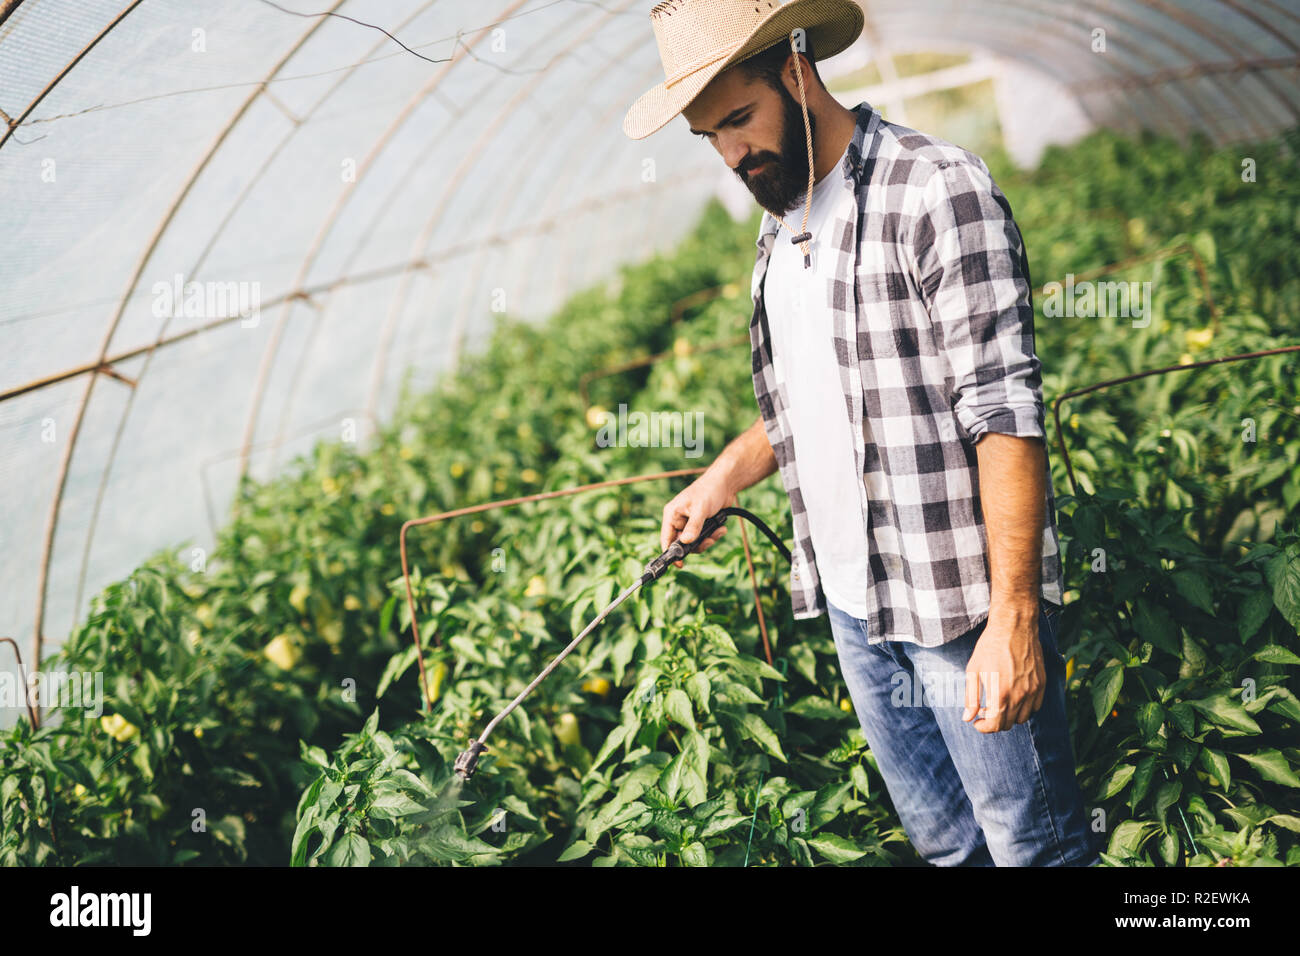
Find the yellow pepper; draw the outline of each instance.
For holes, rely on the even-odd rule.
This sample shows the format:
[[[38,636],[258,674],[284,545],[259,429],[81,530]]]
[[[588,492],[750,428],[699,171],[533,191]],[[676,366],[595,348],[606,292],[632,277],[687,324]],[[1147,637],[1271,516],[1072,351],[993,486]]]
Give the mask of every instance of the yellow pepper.
[[[101,728],[119,742],[124,742],[138,735],[139,729],[120,714],[101,716]]]
[[[266,657],[282,670],[290,670],[300,659],[301,653],[287,634],[280,634],[271,640],[264,650]]]

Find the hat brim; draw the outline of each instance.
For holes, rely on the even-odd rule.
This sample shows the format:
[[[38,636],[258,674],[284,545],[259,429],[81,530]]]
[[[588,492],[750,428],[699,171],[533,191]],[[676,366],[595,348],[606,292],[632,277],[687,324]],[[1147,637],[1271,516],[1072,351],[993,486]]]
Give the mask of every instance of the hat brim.
[[[690,104],[717,75],[730,66],[788,37],[791,31],[801,27],[806,31],[817,60],[829,58],[848,48],[862,32],[865,20],[862,8],[850,0],[793,0],[776,8],[762,21],[750,37],[726,57],[685,78],[670,88],[661,82],[639,97],[625,115],[623,129],[626,135],[637,140],[645,138],[663,127]]]

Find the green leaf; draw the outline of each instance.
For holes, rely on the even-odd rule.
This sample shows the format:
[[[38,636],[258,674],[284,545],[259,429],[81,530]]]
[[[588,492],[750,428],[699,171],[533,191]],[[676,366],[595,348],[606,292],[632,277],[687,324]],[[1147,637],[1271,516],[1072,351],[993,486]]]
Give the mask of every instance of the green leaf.
[[[1281,752],[1271,748],[1252,754],[1235,754],[1249,764],[1266,780],[1286,786],[1300,788],[1300,779],[1292,769]]]
[[[1265,646],[1254,653],[1251,659],[1272,663],[1291,665],[1300,664],[1300,657],[1284,646],[1275,644]]]
[[[716,814],[709,819],[700,834],[701,839],[706,839],[729,831],[740,825],[749,823],[751,817],[735,812],[728,812],[724,811]]]
[[[359,833],[351,832],[335,843],[325,858],[328,865],[342,867],[360,867],[369,866],[371,859],[371,852],[369,844]]]
[[[670,801],[676,802],[678,794],[681,788],[683,777],[686,772],[686,761],[683,753],[679,753],[673,757],[665,768],[659,780],[659,787]]]
[[[739,682],[719,679],[715,684],[715,693],[720,697],[730,702],[763,705],[767,702],[747,686]]]
[[[1166,819],[1167,810],[1176,804],[1182,789],[1181,781],[1173,780],[1165,783],[1158,789],[1154,802],[1154,809],[1156,817],[1162,828],[1167,826]]]
[[[1258,631],[1272,609],[1274,601],[1272,594],[1266,590],[1260,590],[1251,593],[1243,600],[1239,610],[1238,619],[1239,634],[1243,643],[1249,641]]]
[[[871,794],[869,777],[864,767],[859,763],[854,763],[850,769],[850,779],[855,787],[865,798],[870,799]]]
[[[1296,723],[1300,723],[1300,702],[1292,692],[1283,686],[1275,686],[1273,690],[1274,694],[1273,698],[1268,704],[1269,710],[1287,717]]]
[[[612,730],[594,759],[590,769],[593,770],[605,761],[624,741],[630,729],[627,725],[620,724]]]
[[[1136,856],[1143,843],[1158,831],[1159,827],[1154,821],[1125,820],[1118,824],[1112,832],[1108,849],[1111,854],[1119,857]]]
[[[595,613],[598,614],[608,606],[611,602],[614,594],[614,590],[617,583],[613,577],[604,577],[597,585],[594,594],[594,603]]]
[[[1209,720],[1216,725],[1249,734],[1261,734],[1261,728],[1240,703],[1224,694],[1220,693],[1204,699],[1187,701],[1188,704],[1200,712]]]
[[[309,746],[304,742],[300,741],[300,750],[301,758],[305,763],[323,768],[327,768],[330,764],[329,757],[323,749],[317,746]]]
[[[471,639],[466,634],[455,634],[448,638],[447,645],[455,651],[457,655],[467,660],[483,665],[488,665],[487,660],[482,653],[477,642]]]
[[[381,611],[379,626],[379,630],[381,634],[388,634],[390,629],[392,618],[397,606],[398,600],[398,595],[393,593],[385,602]]]
[[[94,790],[96,786],[93,776],[81,763],[74,761],[56,760],[54,762],[60,773],[77,783],[81,784],[89,790]],[[253,785],[260,785],[259,781]]]
[[[1117,662],[1104,668],[1092,684],[1091,693],[1096,722],[1099,727],[1112,710],[1122,688],[1124,677],[1124,668]]]
[[[1133,778],[1128,804],[1131,810],[1135,811],[1147,794],[1151,780],[1153,776],[1156,758],[1154,755],[1147,755],[1138,761]]]
[[[1212,590],[1209,580],[1200,572],[1189,570],[1180,570],[1172,573],[1171,577],[1179,594],[1190,603],[1210,615],[1214,616],[1214,610],[1210,597]]]
[[[371,802],[368,809],[369,816],[381,818],[396,818],[407,814],[420,812],[426,808],[406,794],[399,791],[378,794]]]
[[[809,837],[806,841],[809,846],[828,861],[837,864],[847,863],[860,858],[866,854],[867,850],[859,847],[847,839],[837,834],[829,833]]]
[[[1291,544],[1285,551],[1275,556],[1266,567],[1266,574],[1273,589],[1273,602],[1285,619],[1300,633],[1300,544]]]
[[[746,713],[741,723],[743,728],[760,746],[766,752],[784,762],[788,761],[782,750],[777,736],[770,726],[756,713]]]
[[[840,722],[850,718],[849,714],[820,696],[810,695],[800,699],[787,708],[787,712],[810,719]]]
[[[1206,770],[1215,778],[1217,786],[1226,794],[1231,783],[1231,773],[1229,764],[1225,755],[1208,747],[1204,747],[1199,756],[1199,761]]]
[[[691,773],[701,784],[707,780],[707,771],[709,759],[709,745],[706,737],[698,731],[692,730],[686,734],[682,753],[685,764]],[[706,795],[702,795],[697,799],[691,799],[691,806],[704,802]]]
[[[1156,609],[1145,598],[1138,598],[1133,623],[1138,635],[1143,640],[1149,641],[1159,648],[1176,657],[1180,656],[1181,644],[1176,626],[1168,615]]]
[[[1179,669],[1180,679],[1204,673],[1207,663],[1207,655],[1203,647],[1188,634],[1184,632],[1182,648],[1182,662]]]
[[[1190,738],[1195,732],[1195,715],[1189,703],[1185,701],[1180,701],[1168,707],[1168,714],[1183,735]]]
[[[1120,792],[1133,776],[1136,770],[1136,766],[1132,764],[1122,764],[1111,773],[1103,790],[1101,799],[1108,799]]]
[[[707,858],[707,852],[703,844],[697,841],[693,841],[683,848],[680,855],[683,863],[688,866],[697,867],[703,867],[708,865]]]
[[[376,690],[376,698],[382,697],[392,682],[400,677],[416,661],[416,650],[413,645],[407,647],[400,653],[391,657],[382,675]]]
[[[611,663],[614,674],[614,683],[617,685],[622,683],[624,674],[627,666],[632,660],[635,654],[636,648],[640,640],[640,634],[634,629],[628,629],[619,639],[614,646],[611,656]]]
[[[524,801],[514,794],[505,795],[501,800],[501,805],[519,817],[534,821],[538,819]]]
[[[784,683],[788,680],[785,676],[764,661],[756,657],[742,657],[734,663],[745,673],[768,679]]]
[[[595,848],[593,845],[585,840],[580,839],[576,841],[557,858],[557,862],[567,862],[579,859],[591,853]]]
[[[685,692],[679,688],[673,688],[666,694],[665,705],[665,712],[670,719],[689,730],[695,730],[696,726],[690,700]]]
[[[585,615],[588,608],[591,604],[591,598],[589,594],[578,598],[572,607],[570,621],[570,632],[575,636],[580,633],[587,623]]]
[[[1138,728],[1144,740],[1149,740],[1156,737],[1163,723],[1164,717],[1163,710],[1157,702],[1149,702],[1138,708],[1135,717]]]
[[[1180,841],[1176,832],[1170,831],[1162,836],[1159,847],[1159,853],[1163,861],[1170,866],[1175,866],[1180,854]]]
[[[729,633],[717,624],[706,624],[701,629],[701,633],[711,643],[733,655],[737,655],[739,652]]]
[[[245,838],[245,823],[242,817],[230,815],[208,823],[208,830],[217,840],[239,851],[243,849]]]
[[[701,712],[706,714],[710,712],[709,705],[709,700],[711,692],[711,685],[708,677],[702,672],[696,672],[687,679],[685,686],[686,692]]]
[[[810,684],[816,684],[816,656],[813,650],[805,644],[796,644],[786,652],[796,671],[807,679]]]
[[[1077,539],[1089,549],[1099,546],[1105,541],[1105,518],[1103,510],[1090,502],[1079,505],[1073,513],[1072,520]]]

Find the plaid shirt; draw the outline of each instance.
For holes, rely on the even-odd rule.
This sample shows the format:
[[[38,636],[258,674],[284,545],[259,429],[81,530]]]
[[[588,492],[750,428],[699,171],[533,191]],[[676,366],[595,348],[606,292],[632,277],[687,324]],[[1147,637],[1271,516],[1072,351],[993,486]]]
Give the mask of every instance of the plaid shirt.
[[[979,156],[940,139],[886,121],[865,102],[839,172],[855,195],[853,220],[833,217],[814,242],[837,261],[825,289],[825,307],[833,312],[833,342],[862,481],[861,502],[870,548],[867,590],[869,641],[908,640],[923,646],[941,645],[966,633],[988,617],[991,589],[975,442],[988,431],[1046,441],[1039,360],[1034,353],[1033,313],[1027,257],[1008,203]],[[755,310],[750,324],[755,395],[791,506],[795,538],[790,583],[795,619],[817,618],[825,609],[786,409],[789,399],[774,373],[762,284],[780,223],[764,212],[751,291]],[[1062,575],[1049,461],[1040,578],[1041,599],[1053,605],[1062,605]]]

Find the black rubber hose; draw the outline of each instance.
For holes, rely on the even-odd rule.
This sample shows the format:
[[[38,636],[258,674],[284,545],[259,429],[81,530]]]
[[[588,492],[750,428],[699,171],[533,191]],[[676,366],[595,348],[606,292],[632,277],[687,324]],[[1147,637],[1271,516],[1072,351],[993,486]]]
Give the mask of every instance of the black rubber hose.
[[[755,515],[745,509],[737,507],[727,507],[719,511],[714,517],[724,519],[718,523],[722,524],[728,514],[734,514],[749,521],[762,531],[782,555],[788,563],[792,561],[792,554],[781,539],[768,525]],[[701,534],[700,539],[707,535]]]
[[[691,553],[720,526],[724,524],[727,517],[732,514],[748,520],[759,528],[777,548],[788,562],[792,561],[791,553],[777,535],[758,517],[745,509],[737,507],[727,507],[720,510],[704,522],[695,540],[689,543],[683,543],[680,539],[673,541],[669,548],[648,563],[639,580],[639,584],[646,584],[660,577],[670,565]]]

